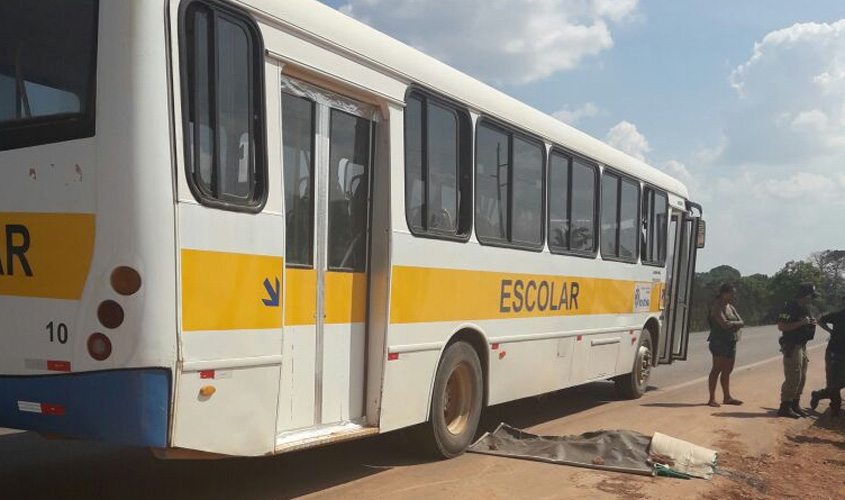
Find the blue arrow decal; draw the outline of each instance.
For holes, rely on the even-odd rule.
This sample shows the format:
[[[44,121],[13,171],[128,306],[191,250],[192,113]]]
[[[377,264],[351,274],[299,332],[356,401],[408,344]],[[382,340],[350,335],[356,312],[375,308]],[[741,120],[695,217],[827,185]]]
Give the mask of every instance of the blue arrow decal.
[[[268,307],[278,307],[280,303],[279,301],[280,297],[280,283],[278,278],[275,278],[275,287],[274,289],[269,279],[270,278],[264,279],[264,286],[267,292],[269,298],[262,299],[263,304]]]

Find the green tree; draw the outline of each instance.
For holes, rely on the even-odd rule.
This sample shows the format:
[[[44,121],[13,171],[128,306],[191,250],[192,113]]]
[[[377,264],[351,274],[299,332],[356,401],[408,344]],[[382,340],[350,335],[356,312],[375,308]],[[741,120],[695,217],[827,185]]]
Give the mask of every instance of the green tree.
[[[839,309],[845,305],[845,250],[827,250],[814,253],[810,256],[810,260],[821,272],[823,276],[820,291],[822,295],[819,306],[823,310]]]
[[[793,297],[801,283],[812,283],[819,287],[821,286],[823,279],[823,274],[821,270],[810,262],[802,261],[791,261],[786,263],[784,267],[773,276],[770,283],[770,289],[772,293],[773,305],[773,309],[776,310]]]
[[[758,325],[767,322],[767,316],[772,308],[772,294],[770,288],[770,278],[763,274],[756,274],[749,276],[741,277],[737,283],[737,306],[743,318],[748,324]]]

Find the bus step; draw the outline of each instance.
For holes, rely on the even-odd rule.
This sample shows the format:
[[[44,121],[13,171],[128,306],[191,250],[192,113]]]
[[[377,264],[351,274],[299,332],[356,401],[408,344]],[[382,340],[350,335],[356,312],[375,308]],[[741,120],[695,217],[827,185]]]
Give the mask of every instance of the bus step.
[[[376,427],[369,427],[360,423],[352,422],[341,422],[338,423],[295,430],[282,433],[276,437],[275,453],[277,454],[346,441],[377,435],[380,430]]]

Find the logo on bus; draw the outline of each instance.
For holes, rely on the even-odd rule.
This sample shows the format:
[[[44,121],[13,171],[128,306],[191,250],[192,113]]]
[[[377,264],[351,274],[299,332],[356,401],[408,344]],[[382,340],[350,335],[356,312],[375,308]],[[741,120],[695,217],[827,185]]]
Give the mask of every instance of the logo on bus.
[[[5,248],[5,252],[0,252],[0,276],[13,276],[22,274],[28,277],[33,277],[33,272],[28,260],[26,254],[30,247],[30,233],[26,226],[17,224],[6,224],[4,232],[4,238],[2,244]]]
[[[580,292],[580,284],[576,282],[559,282],[543,280],[517,280],[501,280],[499,311],[505,314],[509,313],[557,311],[565,311],[578,310],[578,299]]]
[[[651,306],[652,284],[637,284],[635,288],[634,297],[634,312],[647,312],[651,310]]]

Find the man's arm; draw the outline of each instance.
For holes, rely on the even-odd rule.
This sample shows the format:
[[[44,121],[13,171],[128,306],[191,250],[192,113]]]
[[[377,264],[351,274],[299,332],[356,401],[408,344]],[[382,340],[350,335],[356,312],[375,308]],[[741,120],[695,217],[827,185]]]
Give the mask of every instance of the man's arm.
[[[785,312],[780,314],[778,320],[778,328],[781,332],[786,333],[796,330],[807,325],[813,324],[809,316],[802,317],[800,320],[792,322],[789,321],[791,315]]]

